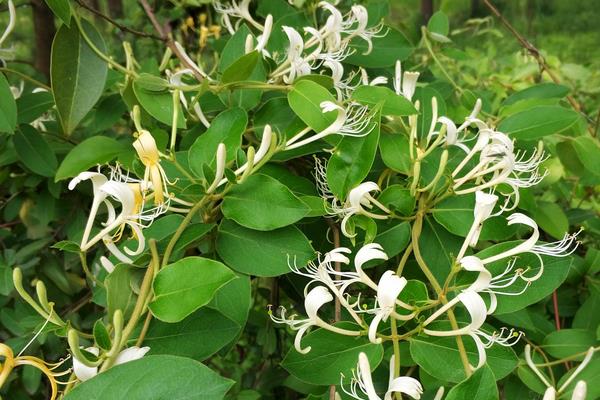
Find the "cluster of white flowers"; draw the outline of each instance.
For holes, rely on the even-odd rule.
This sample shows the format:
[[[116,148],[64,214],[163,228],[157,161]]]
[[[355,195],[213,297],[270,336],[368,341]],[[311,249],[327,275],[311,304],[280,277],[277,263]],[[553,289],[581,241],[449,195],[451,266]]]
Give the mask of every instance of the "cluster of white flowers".
[[[169,194],[167,185],[170,184],[165,172],[160,163],[160,156],[154,139],[148,131],[141,131],[133,144],[141,162],[145,167],[144,179],[136,179],[127,174],[123,173],[119,166],[111,167],[108,176],[100,172],[82,172],[70,181],[68,186],[71,191],[79,184],[84,181],[90,180],[92,184],[94,197],[80,245],[81,251],[86,251],[101,240],[118,261],[126,263],[133,263],[131,257],[141,254],[145,248],[145,241],[142,228],[149,226],[155,218],[168,211],[185,211],[187,210],[170,206],[172,200],[188,207],[192,205]],[[137,241],[137,247],[133,250],[126,247],[122,251],[116,244],[122,236],[126,227],[131,229],[134,237]],[[90,238],[99,210],[103,203],[106,207],[107,219],[102,223],[103,228]],[[101,265],[111,272],[115,266],[104,256],[101,260]],[[150,208],[146,208],[147,201],[153,198],[154,206]]]

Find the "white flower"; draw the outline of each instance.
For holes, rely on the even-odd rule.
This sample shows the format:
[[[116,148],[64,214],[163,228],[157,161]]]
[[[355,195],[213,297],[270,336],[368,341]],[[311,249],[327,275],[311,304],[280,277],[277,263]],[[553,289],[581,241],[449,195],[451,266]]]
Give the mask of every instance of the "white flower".
[[[590,347],[581,363],[557,390],[553,387],[542,372],[537,367],[533,361],[531,354],[531,346],[527,343],[524,353],[526,362],[529,367],[537,376],[547,388],[544,395],[543,400],[554,400],[565,391],[583,369],[588,365],[592,358],[595,351],[594,347]],[[571,399],[572,400],[584,400],[587,393],[587,385],[585,381],[579,381],[575,386]]]
[[[68,186],[69,190],[73,190],[80,182],[91,179],[93,187],[93,201],[80,245],[82,248],[88,240],[92,229],[94,220],[97,214],[99,206],[104,202],[111,211],[112,205],[108,202],[105,201],[107,195],[105,192],[101,192],[100,189],[108,180],[104,174],[86,171],[79,174],[69,182]]]
[[[0,47],[14,29],[16,22],[16,10],[14,4],[12,0],[8,0],[7,5],[9,13],[9,21],[7,26],[5,30],[0,38]],[[13,49],[4,49],[0,48],[0,60],[12,59],[14,53]]]
[[[357,103],[352,102],[345,107],[330,101],[324,101],[319,104],[323,113],[336,112],[336,118],[328,127],[314,135],[302,140],[300,140],[306,133],[310,132],[310,127],[308,127],[287,141],[284,149],[289,150],[301,147],[307,144],[321,139],[329,135],[336,134],[344,136],[362,137],[367,135],[375,128],[375,124],[372,120],[374,115],[369,112],[368,106],[364,106]]]
[[[289,44],[287,54],[287,63],[289,64],[289,68],[283,71],[279,71],[279,74],[284,74],[287,70],[287,74],[284,78],[285,83],[292,83],[297,77],[310,74],[311,72],[311,66],[309,63],[302,55],[304,48],[304,41],[300,33],[293,28],[288,26],[281,26],[288,38]]]
[[[469,289],[462,292],[457,296],[439,309],[428,318],[422,325],[426,326],[432,322],[460,301],[466,309],[470,317],[471,321],[468,325],[461,328],[445,331],[441,331],[428,329],[424,329],[424,333],[433,336],[439,336],[443,337],[452,336],[467,335],[471,337],[475,343],[478,351],[478,362],[477,366],[472,368],[477,369],[484,365],[486,361],[486,348],[490,347],[494,344],[498,344],[504,346],[513,346],[523,334],[503,328],[500,332],[487,333],[481,329],[485,321],[487,314],[487,309],[485,303],[479,294],[475,290]]]
[[[273,23],[273,16],[270,14],[266,17],[265,22],[264,29],[261,35],[258,36],[257,40],[258,42],[255,48],[255,50],[263,54],[263,56],[270,56],[267,50],[266,51],[266,46],[270,37],[272,29]]]
[[[573,391],[571,400],[584,400],[586,399],[587,391],[587,384],[585,381],[581,380],[579,381],[578,381]]]
[[[418,78],[420,74],[419,72],[414,72],[406,71],[402,74],[401,64],[400,60],[397,60],[395,66],[395,74],[393,82],[394,90],[397,95],[401,95],[407,99],[407,100],[411,101],[415,91]]]
[[[239,3],[235,0],[230,3],[226,5],[218,1],[213,1],[213,6],[218,13],[222,14],[224,18],[227,18],[226,26],[230,32],[234,32],[229,21],[231,17],[240,19],[236,24],[236,28],[238,27],[240,22],[244,20],[248,22],[258,29],[262,31],[264,27],[256,21],[253,18],[249,10],[249,5],[251,0],[241,0]]]
[[[301,345],[302,338],[312,326],[317,326],[343,335],[356,336],[360,335],[360,331],[352,331],[338,328],[323,321],[318,315],[319,309],[325,304],[333,301],[333,297],[327,288],[323,286],[316,286],[306,294],[304,303],[306,312],[308,318],[297,320],[295,319],[296,315],[293,315],[288,318],[286,316],[286,309],[280,306],[280,317],[275,316],[270,310],[269,313],[271,318],[274,322],[286,324],[294,330],[298,331],[294,341],[294,345],[297,351],[302,354],[307,354],[312,348],[309,346],[303,349]]]
[[[350,16],[344,24],[345,27],[344,32],[349,35],[343,39],[348,42],[354,37],[358,37],[367,42],[367,50],[362,54],[367,55],[371,53],[373,47],[372,40],[373,38],[386,36],[387,32],[381,33],[384,28],[382,23],[370,28],[367,28],[368,20],[368,11],[363,5],[353,5],[351,8]]]
[[[133,346],[123,350],[116,357],[114,364],[117,365],[142,358],[150,349],[150,347],[141,347]],[[84,382],[92,378],[98,374],[98,367],[89,367],[84,364],[75,357],[73,357],[73,372],[80,381]],[[84,350],[97,356],[99,355],[99,349],[95,347],[89,347]]]
[[[349,233],[347,229],[347,224],[349,220],[353,215],[358,214],[364,215],[376,219],[387,219],[391,211],[374,198],[370,193],[380,191],[379,186],[374,182],[363,182],[349,192],[347,200],[343,207],[337,209],[333,208],[333,214],[343,216],[341,224],[341,232],[347,237],[351,237],[356,236]],[[387,215],[376,214],[368,210],[372,209],[373,205],[377,207]]]
[[[367,400],[381,400],[376,391],[373,384],[370,365],[367,356],[362,351],[359,355],[357,366],[353,373],[349,391],[344,388],[343,382],[344,376],[341,377],[341,386],[343,391],[354,399],[360,400],[364,400],[363,394],[367,396]],[[388,388],[385,395],[384,400],[392,400],[392,393],[403,393],[415,399],[420,400],[423,389],[419,381],[410,377],[400,377],[394,378],[394,362],[393,357],[390,361],[390,378]]]
[[[161,205],[165,203],[165,194],[169,197],[167,184],[170,183],[163,168],[160,164],[160,157],[156,143],[150,132],[143,130],[138,133],[137,139],[132,143],[135,149],[141,162],[146,167],[143,180],[146,184],[146,187],[151,187],[154,195],[154,204]]]
[[[115,266],[107,257],[103,256],[101,256],[100,259],[100,263],[103,268],[109,273],[113,272],[115,268]]]
[[[544,244],[537,244],[539,237],[539,230],[537,225],[533,219],[521,213],[512,213],[507,219],[507,225],[521,224],[526,225],[532,228],[533,232],[529,238],[514,247],[493,256],[481,260],[484,265],[496,261],[523,253],[531,253],[537,256],[540,262],[540,268],[538,272],[534,277],[528,278],[523,278],[533,281],[539,278],[543,273],[544,265],[541,255],[545,255],[557,257],[563,257],[568,256],[574,252],[580,243],[575,240],[580,231],[573,234],[565,234],[562,240]]]
[[[191,69],[182,69],[172,74],[167,70],[167,74],[169,78],[169,82],[173,85],[178,86],[184,86],[182,79],[183,75],[194,76]],[[207,129],[211,125],[202,111],[199,101],[192,102],[193,103],[193,110],[199,120]],[[184,91],[180,91],[180,101],[186,110],[188,109],[188,103],[184,93]]]
[[[470,229],[457,256],[457,262],[461,260],[469,246],[474,247],[477,243],[484,223],[492,214],[495,205],[498,199],[497,195],[486,193],[478,190],[475,195],[476,203],[474,209],[474,220]]]
[[[408,282],[404,277],[399,277],[392,271],[387,270],[382,276],[379,281],[377,288],[377,296],[376,303],[378,303],[372,311],[375,315],[369,327],[368,335],[369,339],[372,343],[378,344],[382,342],[382,339],[376,337],[378,326],[381,321],[387,321],[390,315],[394,312],[397,298]]]
[[[330,51],[336,51],[340,49],[342,45],[342,39],[341,34],[343,30],[343,17],[340,11],[332,4],[326,1],[320,1],[317,5],[330,13],[330,14],[327,18],[323,31],[323,37],[325,37],[326,47]]]

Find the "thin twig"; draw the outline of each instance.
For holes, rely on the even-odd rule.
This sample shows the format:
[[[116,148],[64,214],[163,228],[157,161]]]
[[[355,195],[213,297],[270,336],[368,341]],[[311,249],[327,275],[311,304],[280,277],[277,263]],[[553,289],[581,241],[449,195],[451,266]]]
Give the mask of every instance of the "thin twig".
[[[151,33],[144,32],[135,30],[124,25],[119,23],[108,16],[93,8],[87,4],[82,0],[76,0],[77,3],[83,8],[87,10],[108,22],[124,32],[126,32],[142,37],[150,38],[155,40],[164,41],[164,39]]]
[[[338,248],[341,246],[340,233],[337,224],[330,219],[326,219],[329,225],[333,235],[333,242],[334,248]],[[335,304],[334,321],[337,322],[341,320],[341,304],[339,298],[335,297]],[[336,385],[330,385],[329,398],[331,400],[335,400],[336,390]],[[334,267],[336,272],[341,272],[341,262],[335,262]],[[336,275],[335,279],[340,279],[341,277]]]
[[[157,19],[152,8],[148,3],[147,0],[138,0],[156,31],[172,52],[187,68],[191,70],[195,77],[200,83],[205,78],[198,72],[195,66],[191,65],[176,45],[170,33],[170,28],[168,24],[162,25],[160,23]]]
[[[545,71],[556,84],[560,84],[560,81],[553,71],[549,67],[540,51],[530,42],[517,31],[510,23],[491,2],[490,0],[484,0],[484,2],[489,9],[502,23],[506,27],[522,46],[525,49],[535,58],[540,68],[541,72]],[[566,98],[574,109],[578,112],[583,113],[581,105],[569,94]],[[588,127],[591,133],[591,127]]]

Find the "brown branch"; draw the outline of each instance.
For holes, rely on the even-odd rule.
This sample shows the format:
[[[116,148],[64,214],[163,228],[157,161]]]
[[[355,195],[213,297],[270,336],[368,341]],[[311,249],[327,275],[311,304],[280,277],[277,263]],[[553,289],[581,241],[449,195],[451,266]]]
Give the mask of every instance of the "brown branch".
[[[81,0],[76,0],[77,3],[83,8],[89,11],[93,14],[103,19],[116,27],[122,31],[126,32],[142,37],[150,38],[155,40],[164,41],[164,39],[160,37],[153,34],[135,30],[117,22],[110,17],[104,14],[85,3],[85,1]]]
[[[332,231],[333,237],[333,242],[334,248],[338,248],[341,246],[340,233],[339,228],[336,223],[330,219],[326,220]],[[341,304],[339,298],[335,297],[335,306],[334,321],[337,322],[341,320]],[[331,384],[329,392],[329,399],[334,400],[336,392],[336,386]],[[334,267],[336,272],[341,272],[341,262],[335,262]],[[340,279],[341,277],[337,274],[334,279]]]
[[[153,11],[152,7],[148,4],[147,0],[139,0],[140,5],[141,5],[156,31],[172,52],[181,62],[184,65],[191,70],[195,77],[200,83],[204,78],[197,70],[197,66],[191,65],[186,56],[179,49],[176,45],[171,35],[171,30],[168,24],[161,25]]]
[[[535,58],[542,72],[546,71],[549,76],[556,84],[560,84],[560,80],[558,78],[550,68],[542,55],[538,49],[518,32],[510,23],[491,2],[490,0],[484,0],[484,2],[490,10],[502,23],[506,27],[522,46],[525,49]],[[582,112],[582,107],[572,96],[568,95],[566,98],[574,109],[578,112]]]

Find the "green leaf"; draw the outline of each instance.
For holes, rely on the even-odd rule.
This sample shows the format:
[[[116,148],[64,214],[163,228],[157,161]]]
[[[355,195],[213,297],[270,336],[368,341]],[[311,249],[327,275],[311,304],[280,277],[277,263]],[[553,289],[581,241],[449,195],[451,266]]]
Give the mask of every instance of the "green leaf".
[[[486,364],[484,366],[478,369],[467,379],[461,382],[450,390],[445,400],[462,400],[466,399],[489,400],[497,400],[499,397],[495,376],[491,369]]]
[[[511,95],[502,102],[503,107],[516,103],[521,100],[532,99],[562,98],[568,94],[569,88],[566,86],[548,82],[535,85],[519,91]]]
[[[590,295],[583,303],[575,315],[573,320],[572,327],[580,329],[587,329],[594,332],[600,327],[600,314],[596,311],[600,309],[600,287],[596,286],[590,286]]]
[[[563,283],[567,277],[572,261],[570,257],[561,258],[542,255],[542,259],[544,263],[544,272],[540,278],[532,282],[526,290],[526,295],[498,295],[498,306],[494,314],[504,314],[513,312],[522,309],[543,299],[550,294]],[[540,262],[538,258],[535,254],[527,253],[519,254],[514,270],[530,268],[525,274],[525,276],[535,276],[538,272],[540,268]],[[494,255],[517,245],[521,241],[511,241],[491,246],[475,254],[481,259]],[[486,265],[486,268],[491,272],[492,276],[497,276],[506,270],[507,260],[500,260]],[[519,279],[510,286],[510,292],[520,293],[525,288],[526,284],[523,280]],[[509,278],[511,274],[505,276]]]
[[[221,78],[221,82],[225,84],[247,80],[254,70],[261,57],[258,51],[252,51],[252,52],[245,54],[225,69]]]
[[[390,220],[389,222],[382,224],[386,227],[384,229],[380,228],[377,235],[373,241],[379,244],[383,247],[384,251],[390,258],[398,254],[407,247],[410,237],[410,225],[407,221],[398,223],[398,220]]]
[[[101,320],[97,320],[94,325],[93,330],[94,339],[96,344],[101,348],[107,351],[112,347],[110,336],[108,331],[106,327]]]
[[[218,261],[200,257],[188,257],[163,267],[154,280],[153,287],[155,296],[149,307],[155,317],[164,322],[179,322],[199,308],[210,302],[217,290],[235,277],[232,271]]]
[[[134,270],[131,266],[123,264],[117,264],[115,268],[105,279],[105,284],[107,295],[107,305],[109,320],[116,310],[121,310],[125,319],[128,317],[133,309],[136,301],[136,297],[131,288],[131,281],[133,276]]]
[[[532,210],[533,214],[532,216],[538,224],[541,229],[542,229],[551,236],[557,239],[562,239],[564,235],[569,229],[569,222],[562,208],[557,204],[553,202],[541,201],[536,201],[536,207]]]
[[[70,26],[71,12],[70,4],[68,0],[44,0],[48,6],[57,17],[61,19],[61,20],[66,26]]]
[[[409,142],[407,137],[401,134],[393,134],[385,132],[381,132],[379,145],[381,156],[385,165],[393,170],[401,173],[405,175],[408,175],[412,173],[412,164],[409,155]]]
[[[128,150],[128,147],[112,138],[101,136],[93,136],[80,143],[69,152],[61,163],[56,173],[55,181],[59,181],[67,178],[72,177],[97,165],[107,163],[119,155]]]
[[[378,147],[380,127],[379,119],[380,115],[378,111],[367,128],[361,133],[366,136],[358,137],[347,136],[342,139],[330,158],[327,167],[327,181],[332,192],[338,199],[345,199],[350,190],[362,182],[368,174],[373,164]]]
[[[438,337],[414,336],[409,340],[410,344],[410,352],[413,358],[421,368],[434,377],[443,381],[450,382],[459,382],[465,379],[466,377],[457,347],[456,341],[454,337]],[[518,363],[518,358],[511,348],[496,345],[486,349],[487,357],[487,364],[495,376],[495,380],[501,380],[513,371]],[[471,365],[476,365],[478,360],[478,353],[474,342],[469,336],[463,336],[463,341],[465,345],[467,355],[470,361]]]
[[[18,124],[24,124],[32,122],[41,116],[54,105],[54,99],[51,92],[42,91],[42,92],[24,94],[16,100],[17,110],[18,111],[17,120]]]
[[[247,321],[252,301],[252,290],[250,277],[242,274],[238,274],[236,279],[230,281],[217,292],[208,307],[213,308],[228,318],[234,321],[238,324],[239,331],[243,328]]]
[[[457,254],[463,242],[461,238],[451,234],[434,220],[431,216],[424,219],[422,232],[419,238],[419,246],[424,260],[430,268],[436,279],[440,282],[444,282],[450,270],[453,259]]]
[[[418,100],[420,104],[419,114],[417,120],[417,133],[418,137],[424,140],[429,133],[432,120],[434,117],[432,103],[434,96],[437,102],[437,115],[446,115],[446,105],[444,100],[444,96],[431,85],[423,87],[417,87],[414,95],[412,101],[415,102]],[[437,160],[436,158],[435,168],[437,171]]]
[[[372,38],[372,43],[373,47],[371,52],[367,54],[368,50],[368,43],[360,38],[354,38],[349,47],[355,51],[343,61],[346,63],[369,68],[380,68],[392,66],[398,60],[402,61],[407,59],[413,51],[413,47],[403,33],[395,29],[388,26],[384,26],[381,33],[388,32],[385,36]]]
[[[51,77],[52,89],[56,106],[63,129],[66,134],[71,134],[76,127],[96,103],[102,94],[107,74],[107,64],[95,54],[86,42],[76,26],[62,25],[57,32],[52,45],[51,68]],[[85,32],[95,46],[102,52],[106,53],[106,47],[102,38],[94,26],[82,19],[82,26]]]
[[[352,98],[362,104],[373,107],[383,102],[383,105],[381,111],[382,115],[387,115],[404,116],[418,113],[417,112],[412,103],[401,95],[398,95],[387,87],[379,86],[359,86],[352,94]]]
[[[260,173],[249,177],[241,184],[234,186],[225,196],[221,208],[224,216],[235,221],[239,224],[248,228],[263,231],[268,231],[290,225],[305,217],[311,209],[299,199],[284,185],[275,179]]]
[[[383,348],[381,344],[376,345],[371,343],[364,337],[357,337],[345,336],[330,332],[324,329],[319,329],[305,336],[302,340],[302,345],[304,349],[310,346],[311,350],[306,354],[299,353],[293,348],[289,350],[282,363],[283,368],[297,378],[305,382],[318,385],[334,385],[339,384],[341,374],[347,377],[352,377],[352,370],[356,368],[359,353],[364,351],[369,359],[370,365],[373,369],[381,362],[383,355]],[[353,324],[343,324],[347,329],[359,329]]]
[[[3,74],[0,77],[0,132],[11,133],[16,129],[17,121],[17,106],[8,82]]]
[[[54,176],[58,163],[54,153],[42,135],[40,135],[36,129],[28,125],[23,125],[14,133],[13,140],[15,149],[19,158],[28,169],[41,176],[50,177]]]
[[[432,15],[428,22],[427,26],[427,30],[432,33],[435,33],[447,37],[449,32],[449,21],[447,16],[443,11],[438,11]]]
[[[582,183],[590,182],[594,184],[600,183],[600,166],[597,161],[600,156],[600,146],[597,140],[588,136],[581,136],[571,140],[565,140],[557,145],[557,153],[563,165],[570,171],[582,178]]]
[[[248,117],[245,111],[240,108],[236,107],[222,112],[211,122],[211,126],[204,133],[199,136],[191,147],[188,153],[188,160],[190,169],[197,177],[206,179],[203,170],[203,165],[208,165],[214,169],[216,166],[216,153],[219,143],[225,143],[227,158],[227,162],[234,160],[241,143],[243,134],[247,125]]]
[[[226,345],[237,336],[240,330],[239,325],[216,310],[205,307],[188,316],[180,322],[174,323],[168,323],[157,320],[152,321],[144,339],[144,344],[150,347],[149,355],[158,355],[162,354],[180,356],[201,360],[208,358]]]
[[[302,121],[316,132],[321,132],[333,123],[336,118],[337,113],[333,111],[331,112],[323,113],[320,104],[325,101],[336,102],[332,94],[326,89],[313,81],[305,80],[300,80],[295,83],[292,90],[288,92],[287,98],[291,108]]]
[[[147,399],[194,400],[222,400],[234,382],[228,379],[221,377],[204,365],[192,359],[168,355],[146,356],[140,359],[116,366],[77,386],[67,394],[64,400],[99,400],[103,399],[120,400]]]
[[[258,231],[245,228],[227,219],[223,219],[219,227],[216,245],[219,256],[234,270],[251,275],[260,276],[277,276],[290,272],[288,262],[295,262],[300,267],[304,266],[315,256],[315,252],[305,235],[293,225],[267,232]]]
[[[570,357],[576,354],[585,352],[591,347],[597,346],[598,344],[595,333],[591,331],[582,329],[560,329],[562,330],[552,332],[546,336],[543,342],[542,349],[556,359]],[[582,361],[585,355],[581,355],[573,360]]]
[[[389,185],[379,196],[377,200],[393,211],[399,212],[401,214],[407,216],[412,215],[416,204],[416,198],[410,194],[410,189],[404,187],[400,185]]]
[[[497,129],[519,140],[536,140],[546,136],[564,131],[573,126],[580,118],[578,113],[572,110],[558,106],[537,106],[524,111],[513,114],[501,121]]]
[[[154,86],[151,90],[146,87],[148,83],[147,78],[142,77],[137,79],[133,83],[133,90],[137,99],[144,110],[154,118],[159,121],[167,125],[171,126],[173,122],[173,115],[174,111],[173,97],[171,93],[167,91],[157,91]],[[177,128],[181,129],[186,127],[186,121],[182,110],[182,106],[179,106],[177,116]]]

